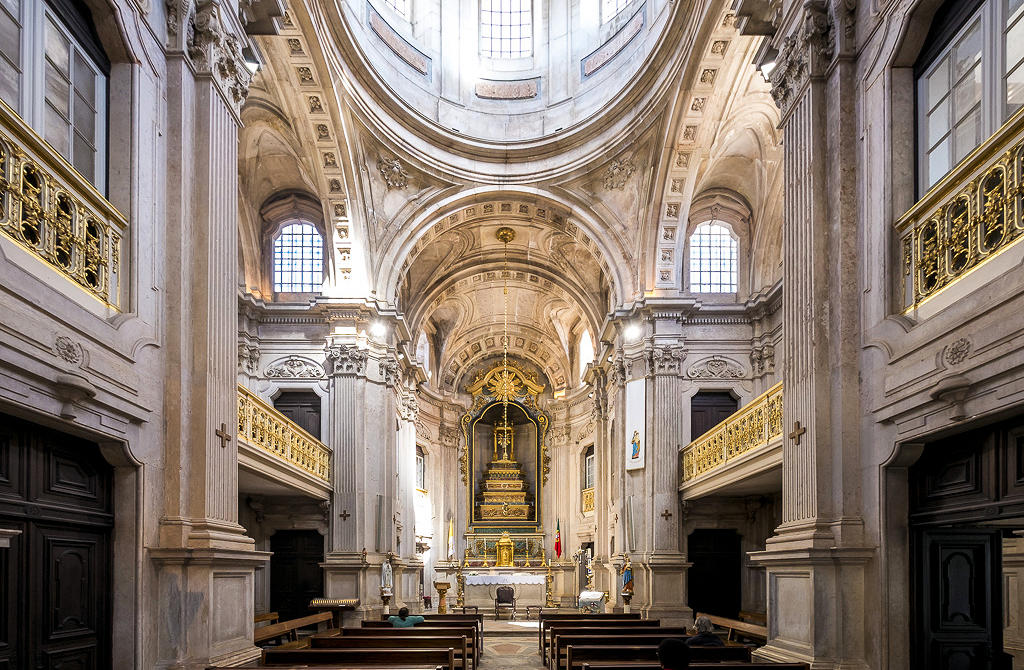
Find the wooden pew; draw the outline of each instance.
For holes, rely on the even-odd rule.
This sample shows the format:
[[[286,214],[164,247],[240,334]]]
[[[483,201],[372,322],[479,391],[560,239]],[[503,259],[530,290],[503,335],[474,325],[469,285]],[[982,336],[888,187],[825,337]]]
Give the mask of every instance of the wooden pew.
[[[378,665],[368,666],[364,665],[360,666],[346,665],[342,666],[336,665],[317,666],[317,670],[443,670],[442,666],[426,665]],[[265,670],[267,666],[259,665],[247,665],[243,666],[207,666],[204,670]],[[273,666],[278,670],[309,670],[309,665],[300,665],[298,666]]]
[[[379,649],[316,649],[312,648],[300,649],[280,649],[268,648],[264,650],[263,661],[264,666],[297,665],[306,665],[319,667],[332,665],[346,667],[385,665],[404,665],[408,664],[436,666],[443,666],[443,670],[453,670],[455,666],[455,653],[453,648],[439,649],[423,649],[405,646]]]
[[[315,637],[343,635],[372,636],[388,638],[408,638],[422,636],[436,636],[440,635],[457,636],[466,636],[469,652],[473,660],[473,668],[478,666],[481,651],[475,627],[464,622],[451,624],[450,626],[428,626],[424,624],[409,628],[394,628],[389,624],[385,626],[370,626],[359,628],[346,628],[329,631]]]
[[[718,616],[701,613],[697,613],[694,617],[706,616],[715,626],[729,630],[727,640],[733,640],[737,637],[746,637],[764,644],[767,640],[767,627]]]
[[[566,650],[566,669],[571,670],[581,670],[584,663],[590,663],[596,661],[639,661],[657,662],[657,645],[601,644],[603,645],[567,645]],[[722,647],[690,647],[691,664],[698,662],[712,662],[737,661],[746,663],[750,661],[750,648],[740,645],[730,645]]]
[[[590,620],[599,621],[605,619],[641,619],[640,613],[620,614],[611,613],[593,614],[552,612],[548,613],[542,611],[539,615],[538,620],[538,652],[543,651],[544,629],[545,629],[544,622],[579,619],[585,618]]]
[[[541,656],[546,665],[551,642],[555,629],[563,629],[567,633],[570,629],[585,628],[629,628],[660,627],[660,620],[624,619],[594,619],[586,618],[550,621],[541,623],[542,631]]]
[[[272,624],[254,629],[254,644],[258,645],[284,637],[291,641],[297,640],[297,629],[309,626],[317,626],[332,621],[333,617],[329,611],[300,618]]]
[[[279,619],[279,615],[278,612],[265,612],[267,613],[257,614],[254,617],[254,624],[261,624],[259,623],[271,624],[278,623]]]
[[[646,627],[632,628],[583,628],[566,630],[556,627],[548,654],[548,667],[553,670],[566,667],[566,645],[600,645],[604,644],[659,645],[665,638],[686,638],[689,633],[685,627],[673,627],[651,628]]]
[[[809,666],[805,663],[755,662],[748,663],[742,662],[704,663],[699,662],[690,664],[691,669],[705,668],[711,670],[808,670]],[[594,661],[583,664],[582,670],[662,670],[660,663],[647,661]]]
[[[450,627],[464,625],[473,625],[476,631],[476,658],[483,654],[482,640],[483,636],[483,615],[426,615],[423,623],[417,625],[416,628],[429,627]],[[362,628],[395,628],[387,620],[378,621],[364,621],[360,622]]]
[[[471,635],[451,636],[444,633],[443,628],[438,635],[426,636],[406,637],[404,646],[414,647],[418,649],[454,649],[456,667],[462,670],[469,670],[472,658],[467,639],[472,639]],[[311,649],[351,649],[364,648],[368,649],[393,648],[400,645],[400,641],[394,636],[379,636],[348,634],[340,636],[317,636],[309,639]]]

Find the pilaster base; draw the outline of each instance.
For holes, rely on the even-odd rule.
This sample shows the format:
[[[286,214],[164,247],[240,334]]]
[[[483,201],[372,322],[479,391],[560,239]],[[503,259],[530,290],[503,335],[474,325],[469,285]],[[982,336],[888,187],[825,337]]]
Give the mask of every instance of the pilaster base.
[[[751,561],[766,568],[768,643],[754,652],[754,658],[765,661],[808,663],[813,670],[868,670],[865,645],[865,611],[864,606],[865,564],[876,555],[873,549],[861,546],[839,546],[841,524],[824,526],[779,527],[777,535],[769,539],[766,551],[749,553]]]
[[[646,618],[656,618],[661,620],[662,624],[672,626],[693,625],[693,610],[687,606],[687,590],[686,586],[687,570],[692,564],[687,561],[684,554],[676,552],[670,553],[665,552],[642,555],[639,561],[633,553],[633,564],[635,587],[631,608],[633,612],[642,612]],[[622,585],[616,584],[616,591]]]
[[[201,670],[210,665],[234,665],[259,659],[260,651],[253,643],[254,587],[255,568],[270,559],[270,552],[185,547],[149,549],[149,554],[158,567],[160,614],[158,618],[158,668],[172,668],[176,670]]]

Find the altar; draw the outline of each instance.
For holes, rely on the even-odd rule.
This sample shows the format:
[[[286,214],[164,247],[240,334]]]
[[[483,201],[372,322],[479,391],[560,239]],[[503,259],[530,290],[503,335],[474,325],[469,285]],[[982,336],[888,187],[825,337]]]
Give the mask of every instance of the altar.
[[[504,585],[510,586],[515,590],[518,610],[528,605],[544,606],[546,597],[546,568],[538,568],[534,570],[520,569],[513,571],[483,570],[464,571],[463,576],[465,581],[464,594],[466,606],[479,606],[483,612],[492,607],[498,588]]]

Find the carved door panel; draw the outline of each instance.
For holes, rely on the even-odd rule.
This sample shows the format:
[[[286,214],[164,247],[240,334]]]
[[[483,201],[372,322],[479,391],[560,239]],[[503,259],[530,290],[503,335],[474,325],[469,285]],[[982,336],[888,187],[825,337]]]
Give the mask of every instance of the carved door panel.
[[[691,441],[695,440],[737,411],[739,402],[728,392],[712,391],[702,391],[691,397]]]
[[[323,571],[320,565],[324,559],[324,537],[316,530],[280,530],[271,536],[270,584],[271,596],[271,609],[278,612],[282,621],[312,614],[308,607],[310,600],[323,597]]]
[[[998,587],[1001,571],[999,532],[981,529],[954,529],[916,530],[914,552],[914,652],[912,664],[913,670],[999,670],[1002,644],[1001,595]]]
[[[58,669],[87,670],[111,667],[110,651],[111,528],[113,524],[112,503],[112,471],[91,443],[0,414],[0,527],[22,530],[22,534],[13,538],[9,549],[0,550],[0,669]]]
[[[274,401],[275,408],[316,438],[321,440],[321,397],[311,391],[284,391]]]

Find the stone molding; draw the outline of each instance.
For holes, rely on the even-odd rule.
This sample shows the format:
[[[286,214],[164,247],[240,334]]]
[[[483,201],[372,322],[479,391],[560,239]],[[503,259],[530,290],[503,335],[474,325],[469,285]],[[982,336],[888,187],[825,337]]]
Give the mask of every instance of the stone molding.
[[[241,38],[231,33],[222,20],[220,5],[213,0],[202,0],[194,5],[190,4],[188,17],[185,21],[183,36],[179,36],[177,22],[171,30],[172,20],[182,15],[177,2],[168,2],[168,33],[171,38],[184,38],[181,45],[198,74],[211,75],[237,114],[247,96],[252,77],[243,59]]]
[[[258,365],[261,353],[260,346],[240,343],[238,347],[238,367],[240,373],[255,375],[258,370]]]
[[[683,347],[678,345],[655,347],[653,351],[654,373],[657,376],[668,375],[675,375],[682,376],[684,370],[683,365],[687,356],[687,350]]]
[[[750,357],[752,373],[756,376],[773,373],[775,369],[775,346],[769,342],[761,346],[754,346],[751,351]]]
[[[742,379],[747,375],[741,364],[730,359],[716,355],[698,362],[689,368],[686,375],[692,379]]]
[[[326,371],[329,376],[364,376],[368,356],[367,352],[348,345],[340,344],[328,346],[325,351],[326,359]]]
[[[399,379],[399,367],[397,359],[391,356],[386,357],[378,360],[378,372],[382,380],[386,386],[391,387],[397,386]]]
[[[314,361],[297,356],[289,356],[271,363],[264,371],[264,377],[272,378],[318,379],[325,375],[323,367]]]
[[[772,96],[781,112],[781,116],[785,117],[794,105],[803,89],[811,77],[820,77],[835,55],[835,37],[833,20],[824,3],[815,0],[805,4],[797,28],[782,40],[776,67],[770,76]]]

